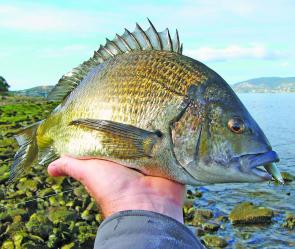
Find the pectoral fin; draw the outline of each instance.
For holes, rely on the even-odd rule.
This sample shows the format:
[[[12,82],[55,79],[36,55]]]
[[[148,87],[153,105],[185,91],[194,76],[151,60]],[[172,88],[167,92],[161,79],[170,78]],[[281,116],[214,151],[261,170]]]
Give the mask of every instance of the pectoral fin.
[[[97,130],[100,134],[100,141],[103,145],[104,148],[110,156],[123,159],[131,158],[150,157],[152,156],[152,150],[154,146],[159,140],[161,136],[161,132],[152,132],[141,129],[134,126],[115,122],[111,121],[90,119],[79,119],[71,122],[70,125],[73,125],[90,129]]]

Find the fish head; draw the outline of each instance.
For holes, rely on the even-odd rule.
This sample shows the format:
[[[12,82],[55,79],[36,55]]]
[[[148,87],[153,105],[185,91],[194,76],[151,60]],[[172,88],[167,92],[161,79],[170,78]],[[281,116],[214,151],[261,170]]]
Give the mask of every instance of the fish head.
[[[272,148],[268,140],[262,130],[230,87],[221,77],[216,83],[216,80],[208,84],[203,92],[203,111],[202,116],[201,129],[196,139],[197,139],[195,160],[191,161],[187,166],[187,170],[193,177],[199,181],[207,183],[246,182],[258,182],[272,179],[272,177],[282,183],[284,183],[279,171],[276,167],[274,163],[280,160],[278,156]]]

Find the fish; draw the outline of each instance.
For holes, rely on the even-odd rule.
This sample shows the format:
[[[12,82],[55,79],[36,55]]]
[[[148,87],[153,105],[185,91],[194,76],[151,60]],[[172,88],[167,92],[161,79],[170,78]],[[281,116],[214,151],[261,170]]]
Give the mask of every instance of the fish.
[[[137,24],[133,33],[126,29],[122,35],[117,34],[113,40],[106,39],[105,45],[101,45],[91,58],[64,75],[48,95],[48,100],[60,103],[47,118],[20,131],[15,137],[20,147],[15,156],[10,175],[11,182],[35,164],[46,166],[63,155],[66,155],[81,159],[96,158],[115,162],[146,175],[162,177],[185,184],[196,185],[203,185],[219,183],[248,182],[259,182],[275,179],[283,184],[283,179],[275,163],[279,161],[278,155],[272,148],[264,133],[232,89],[220,75],[202,63],[183,54],[183,47],[177,29],[173,40],[168,28],[159,33],[149,19],[149,28],[144,30]]]

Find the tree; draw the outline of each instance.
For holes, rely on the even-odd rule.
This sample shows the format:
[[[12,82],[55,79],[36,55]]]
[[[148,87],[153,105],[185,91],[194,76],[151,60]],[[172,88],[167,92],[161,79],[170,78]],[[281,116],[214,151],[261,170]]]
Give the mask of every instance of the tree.
[[[10,86],[9,85],[5,79],[1,76],[0,77],[0,93],[2,93],[7,92]]]

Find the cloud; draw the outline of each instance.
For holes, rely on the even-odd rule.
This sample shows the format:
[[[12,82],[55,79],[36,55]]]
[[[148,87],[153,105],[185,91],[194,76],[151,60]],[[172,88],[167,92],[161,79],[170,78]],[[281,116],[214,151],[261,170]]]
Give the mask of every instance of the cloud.
[[[0,4],[0,28],[4,28],[21,31],[38,32],[75,32],[79,33],[90,32],[99,28],[104,27],[105,21],[114,20],[114,14],[108,13],[104,13],[104,19],[97,13],[89,11],[82,11],[71,9],[64,9],[55,7],[32,5],[28,6],[20,5],[8,5]]]
[[[192,50],[186,50],[185,53],[192,57],[202,61],[224,61],[229,60],[250,59],[254,59],[269,60],[280,59],[285,57],[285,53],[281,51],[276,51],[268,49],[266,46],[259,44],[253,44],[249,46],[232,45],[222,48],[202,47],[198,49]]]

